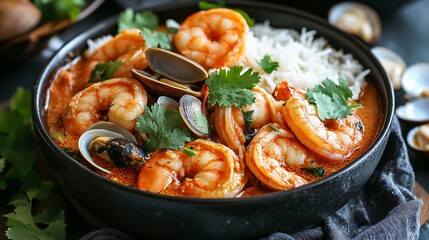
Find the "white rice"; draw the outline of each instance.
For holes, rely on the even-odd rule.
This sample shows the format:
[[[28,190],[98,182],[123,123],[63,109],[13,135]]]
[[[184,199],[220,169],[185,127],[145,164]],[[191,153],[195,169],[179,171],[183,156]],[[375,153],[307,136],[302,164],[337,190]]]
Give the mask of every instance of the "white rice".
[[[342,50],[337,50],[329,46],[327,40],[321,37],[315,38],[316,31],[308,31],[304,27],[300,34],[297,31],[288,29],[277,29],[270,27],[268,21],[263,24],[257,24],[253,27],[248,35],[246,51],[245,56],[237,63],[247,68],[250,67],[259,72],[261,76],[260,86],[272,93],[276,84],[284,80],[288,81],[290,85],[298,87],[303,89],[312,88],[321,83],[324,79],[328,78],[337,83],[340,76],[347,80],[352,91],[354,99],[358,99],[361,87],[364,83],[364,79],[370,70],[363,71],[363,67],[359,63],[351,54],[344,54]],[[261,69],[257,62],[261,60],[267,53],[272,60],[279,62],[279,68],[270,74]]]

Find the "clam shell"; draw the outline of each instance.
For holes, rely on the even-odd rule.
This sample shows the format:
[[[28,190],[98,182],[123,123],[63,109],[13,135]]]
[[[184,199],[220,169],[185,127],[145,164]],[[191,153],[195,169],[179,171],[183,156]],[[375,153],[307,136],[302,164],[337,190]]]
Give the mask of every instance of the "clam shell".
[[[145,71],[140,70],[136,69],[132,69],[132,73],[133,77],[139,80],[139,81],[149,93],[162,96],[167,96],[180,98],[182,95],[189,94],[200,98],[202,97],[202,93],[198,91],[193,90],[189,87],[185,85],[178,83],[171,84],[171,82],[163,81],[158,80],[156,75],[153,75]]]
[[[371,50],[374,55],[378,60],[380,62],[389,78],[392,83],[394,88],[397,89],[401,89],[402,87],[401,78],[403,73],[407,66],[404,60],[397,54],[389,49],[382,47],[375,47],[371,49]]]
[[[105,173],[110,174],[110,171],[96,164],[93,160],[88,149],[88,147],[93,139],[97,137],[125,138],[137,144],[137,141],[133,135],[129,131],[114,123],[110,122],[98,122],[89,127],[88,130],[83,133],[80,137],[78,141],[78,147],[82,155],[86,160],[91,165]]]
[[[402,76],[402,81],[401,79],[403,89],[409,97],[414,98],[421,97],[422,93],[429,91],[429,63],[418,63],[408,67],[404,72]]]
[[[189,129],[197,136],[203,138],[207,138],[210,133],[210,126],[208,120],[206,116],[202,111],[202,102],[197,98],[191,95],[185,95],[180,98],[180,105],[179,110],[183,120]],[[206,123],[202,123],[203,120]]]
[[[363,40],[368,43],[375,43],[380,39],[381,35],[381,27],[380,18],[377,12],[368,6],[360,3],[354,2],[342,2],[333,6],[329,11],[328,15],[328,19],[329,23],[341,29],[346,32],[357,36]]]
[[[417,144],[416,143],[416,136],[421,126],[416,126],[409,131],[407,135],[407,139],[406,139],[409,146],[416,151],[426,158],[429,158],[429,149],[426,149],[421,147]]]
[[[396,114],[401,120],[412,123],[420,123],[420,124],[429,122],[429,98],[422,98],[424,99],[419,99],[409,102],[404,105],[400,106],[396,109]]]
[[[158,74],[167,78],[183,84],[190,83],[195,83],[200,82],[206,79],[208,75],[207,71],[199,64],[188,58],[184,57],[185,56],[164,49],[158,48],[148,48],[145,52],[146,57],[148,64],[152,71]]]

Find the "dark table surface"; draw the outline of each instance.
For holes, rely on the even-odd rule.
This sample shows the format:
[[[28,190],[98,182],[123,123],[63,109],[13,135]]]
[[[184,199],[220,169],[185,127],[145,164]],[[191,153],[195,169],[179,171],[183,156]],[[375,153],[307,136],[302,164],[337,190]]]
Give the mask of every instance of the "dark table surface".
[[[374,2],[362,0],[362,2],[372,5],[381,15],[383,31],[381,40],[375,45],[386,47],[394,51],[404,58],[408,66],[418,62],[429,62],[429,30],[429,0],[421,0],[407,1],[403,0],[381,1]],[[122,1],[114,1],[106,0],[96,11],[86,18],[49,38],[45,38],[46,45],[40,50],[20,60],[4,61],[5,56],[1,56],[0,67],[1,71],[0,78],[0,102],[4,102],[11,98],[18,86],[22,86],[28,89],[32,88],[43,67],[54,53],[64,44],[81,33],[89,29],[97,23],[108,17],[119,13],[125,7],[135,4],[140,6],[148,6],[166,2],[174,2],[169,0],[155,1],[136,1],[132,0]],[[325,18],[329,9],[336,1],[315,1],[306,0],[302,1],[287,1],[287,5],[310,12]],[[410,149],[409,155],[416,174],[416,180],[429,192],[429,162]],[[82,224],[77,227],[69,226],[72,231],[68,236],[72,239],[78,238],[91,229]],[[396,106],[402,105],[404,94],[401,89],[395,92],[396,98]],[[422,228],[420,239],[429,239],[429,228],[426,226]],[[413,125],[401,123],[404,136]],[[77,222],[81,221],[80,217],[71,213],[71,222]],[[286,4],[279,0],[271,0],[275,3]]]

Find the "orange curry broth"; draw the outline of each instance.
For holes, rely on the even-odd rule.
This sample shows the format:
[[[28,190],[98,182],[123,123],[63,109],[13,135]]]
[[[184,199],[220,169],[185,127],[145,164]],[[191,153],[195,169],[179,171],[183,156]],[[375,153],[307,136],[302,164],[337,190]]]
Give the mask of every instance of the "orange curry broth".
[[[95,158],[96,163],[106,169],[110,170],[112,173],[108,175],[96,169],[91,166],[79,156],[77,145],[78,137],[67,135],[62,124],[62,114],[68,102],[76,93],[85,88],[87,84],[87,80],[81,77],[82,67],[85,61],[81,60],[76,63],[66,66],[58,72],[49,90],[49,104],[47,114],[47,121],[49,128],[50,134],[59,147],[63,148],[72,153],[76,160],[99,174],[128,186],[136,186],[139,169],[118,168],[111,163],[99,158]],[[321,160],[317,160],[318,167],[325,167],[325,177],[342,168],[362,154],[373,142],[379,130],[381,118],[380,105],[376,90],[372,84],[368,83],[361,93],[360,102],[362,106],[356,109],[356,114],[361,118],[364,129],[364,137],[358,149],[345,161],[340,161],[330,162]],[[250,175],[251,180],[247,185],[241,196],[248,196],[264,194],[272,191],[262,186],[258,180]],[[314,176],[301,169],[304,166],[287,166],[288,170],[295,172],[311,183],[323,177]],[[246,171],[250,174],[250,171]]]

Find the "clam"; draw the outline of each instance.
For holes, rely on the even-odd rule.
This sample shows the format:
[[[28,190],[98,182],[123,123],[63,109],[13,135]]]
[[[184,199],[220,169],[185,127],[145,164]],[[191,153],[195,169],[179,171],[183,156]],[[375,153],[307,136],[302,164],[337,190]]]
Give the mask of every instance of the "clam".
[[[401,79],[403,89],[410,98],[429,97],[429,63],[417,63],[407,68],[404,72],[402,76],[402,81]],[[429,111],[427,107],[425,111]],[[428,107],[428,105],[425,106]]]
[[[407,136],[407,142],[408,144],[411,148],[429,158],[429,125],[427,124],[423,124],[425,125],[417,126],[410,130]]]
[[[208,77],[207,71],[199,64],[179,54],[166,50],[158,48],[148,48],[145,52],[149,67],[153,72],[139,70],[133,68],[132,73],[133,77],[139,80],[143,86],[153,93],[159,95],[164,95],[174,97],[180,97],[185,94],[189,94],[198,97],[202,97],[202,93],[199,91],[201,87],[195,84],[203,81]]]
[[[329,23],[335,26],[348,33],[355,35],[363,40],[368,43],[375,43],[380,39],[381,35],[381,27],[380,18],[376,11],[369,7],[363,4],[355,2],[343,2],[335,5],[330,9],[328,15],[328,19]]]
[[[382,47],[375,47],[371,49],[371,50],[375,57],[376,57],[383,67],[389,79],[392,83],[394,88],[396,89],[400,89],[402,88],[401,79],[403,73],[407,66],[406,65],[405,61],[397,54],[389,49]]]
[[[429,121],[429,98],[421,98],[416,100],[408,102],[404,105],[400,106],[396,109],[396,114],[401,120],[412,123],[428,123]]]
[[[205,113],[202,112],[202,102],[197,98],[191,95],[183,95],[180,99],[179,103],[180,105],[179,110],[182,118],[189,129],[197,136],[201,138],[207,138],[210,134],[211,128],[210,130],[210,125],[207,118]]]
[[[0,41],[12,38],[20,35],[30,30],[38,24],[41,18],[41,12],[34,4],[29,1],[6,0],[2,0],[0,3]]]
[[[91,156],[91,151],[104,159],[112,162],[119,167],[140,165],[144,163],[146,158],[146,155],[143,150],[138,147],[137,142],[133,135],[130,132],[116,124],[108,122],[101,122],[93,125],[85,132],[80,137],[78,141],[78,146],[82,155],[91,165],[105,173],[110,174],[110,171],[96,164]]]

